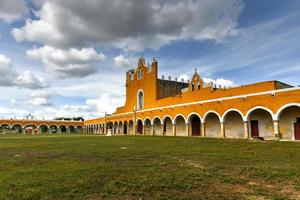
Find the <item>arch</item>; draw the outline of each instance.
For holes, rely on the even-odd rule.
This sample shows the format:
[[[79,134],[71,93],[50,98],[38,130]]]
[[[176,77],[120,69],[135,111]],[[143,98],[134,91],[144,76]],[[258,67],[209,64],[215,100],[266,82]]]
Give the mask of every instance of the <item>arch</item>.
[[[154,135],[162,135],[162,131],[161,130],[162,124],[161,119],[157,116],[155,117],[154,117],[152,121],[153,127],[153,131]]]
[[[175,128],[176,136],[188,136],[188,134],[186,132],[186,120],[184,116],[180,114],[176,115],[176,116],[174,120]]]
[[[123,130],[123,134],[126,135],[128,134],[128,122],[126,121],[124,121]]]
[[[137,92],[137,109],[140,110],[144,108],[144,91],[141,89],[140,88]]]
[[[162,125],[162,121],[160,117],[159,116],[155,116],[152,120],[152,124],[154,125],[154,122],[157,118],[161,123]]]
[[[217,112],[213,111],[208,111],[204,116],[205,136],[208,137],[219,137],[221,132],[221,117]]]
[[[183,118],[185,123],[187,123],[187,120],[185,116],[181,114],[177,114],[174,118],[174,124],[176,124],[176,118],[178,117],[182,117]]]
[[[25,133],[28,134],[38,134],[38,129],[36,125],[30,124],[28,124],[24,126]]]
[[[202,117],[197,113],[195,112],[193,112],[189,114],[187,118],[188,123],[190,123],[191,117],[195,115],[197,115],[199,117],[200,121],[203,121]]]
[[[299,107],[300,107],[300,103],[289,103],[287,104],[286,104],[279,108],[276,113],[274,117],[274,120],[279,120],[281,112],[285,109],[292,106]]]
[[[75,126],[73,125],[69,125],[68,128],[68,132],[73,134],[76,133]]]
[[[163,121],[163,135],[165,135],[169,136],[173,135],[173,125],[174,123],[172,119],[169,115],[165,115],[167,116],[164,116]]]
[[[207,120],[208,115],[213,114],[214,114],[218,117],[220,122],[221,122],[222,117],[221,116],[219,113],[213,110],[211,110],[207,111],[204,115],[203,119],[203,123],[206,123],[206,118]]]
[[[113,131],[113,133],[114,135],[118,133],[118,122],[114,122]]]
[[[23,128],[21,124],[14,124],[13,126],[12,124],[11,130],[15,132],[16,134],[20,134],[23,133]]]
[[[162,120],[162,124],[164,124],[166,119],[169,118],[171,121],[173,125],[174,123],[174,122],[173,118],[169,115],[165,115]]]
[[[79,134],[82,134],[83,132],[83,127],[81,126],[76,126],[75,132]]]
[[[274,126],[273,124],[274,116],[273,112],[269,109],[261,106],[256,106],[248,111],[246,115],[246,118],[250,127],[249,128],[249,133],[252,138],[263,137],[261,138],[269,139],[273,139],[274,137]]]
[[[60,125],[59,128],[59,133],[67,133],[67,126],[65,125]]]
[[[276,116],[278,120],[279,128],[279,135],[282,139],[289,140],[300,140],[300,104],[298,103],[291,103],[283,106],[277,111]]]
[[[247,120],[244,115],[240,110],[233,108],[231,109],[226,110],[222,116],[221,121],[221,122],[225,122],[224,121],[227,114],[234,111],[239,113],[241,116],[243,120],[243,121],[247,121]]]
[[[235,109],[231,109],[227,111],[226,111],[223,116],[223,121],[225,125],[225,137],[232,138],[244,138],[244,118],[242,114],[239,110]]]
[[[8,130],[9,132],[11,128],[9,124],[1,124],[0,127],[0,132],[4,133],[5,134]]]
[[[137,133],[138,135],[142,135],[143,133],[143,121],[140,119],[138,119],[137,122]]]
[[[197,113],[191,113],[188,117],[189,127],[191,137],[192,136],[199,136],[203,135],[201,133],[201,124],[202,120],[199,114]]]
[[[133,120],[130,120],[129,123],[129,130],[128,134],[130,135],[134,134],[134,124]]]
[[[123,134],[123,123],[121,120],[118,125],[118,134]]]
[[[145,131],[144,129],[145,135],[152,135],[151,130],[152,122],[151,124],[151,119],[147,117],[146,119],[145,117],[144,124]]]
[[[256,106],[247,111],[245,118],[246,116],[246,121],[249,121],[249,118],[252,112],[254,112],[254,111],[259,109],[262,110],[266,111],[267,112],[271,115],[273,121],[274,119],[275,121],[275,116],[273,112],[268,108],[261,106]]]
[[[152,122],[150,118],[148,117],[147,116],[144,120],[144,123],[142,124],[146,125],[146,120],[149,120],[151,125],[152,123]]]
[[[57,125],[52,125],[49,127],[50,133],[57,133],[58,132],[58,128]]]
[[[40,125],[39,128],[40,134],[47,134],[48,132],[48,126],[46,125]]]

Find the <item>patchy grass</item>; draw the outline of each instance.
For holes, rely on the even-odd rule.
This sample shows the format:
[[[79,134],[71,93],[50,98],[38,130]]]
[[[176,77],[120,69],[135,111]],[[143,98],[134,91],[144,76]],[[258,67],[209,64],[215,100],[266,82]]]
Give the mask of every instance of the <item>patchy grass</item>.
[[[0,199],[153,199],[300,199],[300,143],[290,142],[269,142],[199,138],[161,137],[131,136],[117,136],[113,137],[95,136],[57,135],[59,136],[0,136]]]

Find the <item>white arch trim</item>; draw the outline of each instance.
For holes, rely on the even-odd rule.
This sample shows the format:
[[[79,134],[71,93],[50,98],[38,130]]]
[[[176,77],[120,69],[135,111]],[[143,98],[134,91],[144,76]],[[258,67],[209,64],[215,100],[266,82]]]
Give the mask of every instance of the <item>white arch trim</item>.
[[[139,120],[143,123],[141,124],[144,124],[143,120],[141,118],[137,118],[139,119],[136,119],[136,126]]]
[[[157,119],[159,119],[161,125],[162,123],[162,121],[160,117],[159,116],[155,116],[152,120],[152,124],[154,124],[154,121]]]
[[[284,109],[289,108],[287,107],[297,106],[295,107],[300,107],[300,103],[288,103],[290,104],[286,104],[278,109],[274,117],[275,120],[279,120],[280,116],[280,115]]]
[[[221,118],[220,114],[213,110],[209,110],[209,111],[205,113],[203,119],[203,123],[206,123],[206,119],[209,114],[216,114],[218,116],[220,123],[222,119],[222,116]]]
[[[173,125],[174,123],[174,122],[173,118],[169,115],[165,115],[162,120],[161,123],[164,124],[164,123],[166,119],[166,118],[170,118]]]
[[[231,112],[238,112],[241,116],[243,121],[247,121],[247,119],[246,118],[240,110],[233,108],[234,109],[230,109],[226,111],[223,115],[221,119],[221,122],[224,122],[226,115]]]
[[[152,122],[150,118],[148,117],[146,117],[143,122],[143,125],[146,125],[146,120],[149,120],[151,125],[152,125]]]
[[[174,118],[174,124],[176,124],[176,121],[177,117],[181,116],[184,120],[186,125],[187,121],[187,120],[185,116],[181,114],[177,114]]]
[[[251,115],[253,111],[258,110],[263,110],[267,112],[271,115],[273,121],[274,119],[275,121],[275,116],[273,112],[268,108],[261,106],[258,106],[254,107],[249,110],[248,111],[245,117],[246,117],[247,121],[249,121],[250,115]]]
[[[201,122],[203,122],[203,118],[197,113],[195,112],[193,112],[189,114],[187,118],[188,121],[186,122],[190,123],[190,120],[192,119],[190,119],[192,115],[197,115],[200,119]]]

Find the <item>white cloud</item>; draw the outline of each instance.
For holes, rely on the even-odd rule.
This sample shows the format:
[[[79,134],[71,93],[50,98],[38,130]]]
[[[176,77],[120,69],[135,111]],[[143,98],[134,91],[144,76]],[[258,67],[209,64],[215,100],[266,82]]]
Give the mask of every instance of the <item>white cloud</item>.
[[[189,76],[185,74],[181,75],[178,79],[178,81],[184,80],[186,82],[188,79],[189,81]]]
[[[22,73],[17,72],[15,68],[13,67],[11,59],[5,56],[0,54],[0,75],[1,73],[0,80],[0,86],[17,86],[21,88],[35,89],[47,87],[47,83],[46,82],[42,77],[38,77],[36,76],[32,73],[28,71],[26,71]]]
[[[116,67],[127,67],[131,64],[130,63],[129,59],[125,58],[123,55],[120,55],[114,58],[114,62]]]
[[[96,99],[87,99],[86,101],[86,105],[93,109],[96,109],[96,113],[99,117],[100,114],[102,117],[105,112],[110,113],[111,113],[115,112],[117,107],[124,105],[124,98],[120,97],[113,97],[109,94],[107,93],[103,93],[100,98]]]
[[[218,88],[219,86],[224,87],[234,87],[235,85],[233,81],[232,80],[228,80],[221,78],[216,79],[216,80],[209,78],[203,78],[203,81],[207,83],[213,82],[211,83],[215,84]]]
[[[33,59],[41,61],[46,67],[48,71],[58,78],[70,78],[83,77],[91,74],[97,71],[95,64],[103,60],[107,57],[103,54],[99,54],[92,48],[86,48],[80,49],[71,48],[67,50],[57,49],[53,47],[47,46],[42,47],[29,50],[26,52],[28,56]]]
[[[48,85],[44,79],[45,78],[35,76],[34,74],[29,71],[25,71],[17,77],[17,85],[19,85],[19,86],[31,89],[45,88]]]
[[[0,19],[1,19],[6,22],[12,22],[21,18],[28,12],[26,5],[26,2],[23,0],[0,0]]]
[[[51,106],[52,104],[51,102],[50,104],[50,99],[57,94],[51,91],[43,90],[41,91],[36,91],[29,93],[29,100],[28,102],[33,105],[42,106]]]
[[[237,19],[244,6],[242,0],[226,0],[222,1],[216,0],[167,0],[163,1],[159,0],[130,0],[126,1],[120,0],[103,1],[91,0],[87,3],[80,0],[52,0],[44,3],[36,14],[36,19],[28,19],[26,23],[22,28],[13,28],[12,33],[17,41],[27,40],[61,48],[80,46],[84,46],[88,44],[95,43],[112,46],[128,50],[138,51],[147,48],[157,49],[174,41],[189,39],[198,40],[210,40],[218,42],[229,36],[235,35],[238,23]]]
[[[8,119],[12,118],[13,119],[15,118],[20,119],[24,119],[25,117],[29,112],[27,110],[23,109],[17,109],[4,107],[0,107],[1,118],[4,119]]]

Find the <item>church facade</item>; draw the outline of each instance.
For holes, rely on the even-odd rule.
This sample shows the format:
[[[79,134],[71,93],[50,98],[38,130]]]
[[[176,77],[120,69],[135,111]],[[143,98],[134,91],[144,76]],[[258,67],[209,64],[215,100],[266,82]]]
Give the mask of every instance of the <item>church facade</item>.
[[[295,140],[300,140],[300,89],[278,81],[267,81],[253,84],[230,88],[222,88],[217,86],[212,83],[205,83],[196,71],[190,81],[186,82],[162,78],[158,79],[158,62],[153,58],[151,65],[146,65],[145,58],[139,58],[138,65],[134,70],[129,70],[126,74],[126,98],[125,105],[116,109],[115,113],[100,118],[84,121],[84,132],[97,134],[128,135],[149,135],[172,136],[218,137],[221,138],[255,138],[260,137],[266,139]]]

